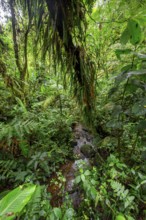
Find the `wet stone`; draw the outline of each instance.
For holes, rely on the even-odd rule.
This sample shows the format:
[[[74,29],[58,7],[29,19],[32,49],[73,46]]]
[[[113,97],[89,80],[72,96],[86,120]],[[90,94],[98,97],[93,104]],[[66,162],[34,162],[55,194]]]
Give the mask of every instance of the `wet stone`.
[[[65,164],[60,166],[59,170],[66,181],[62,181],[62,177],[61,180],[57,174],[58,173],[54,173],[49,180],[48,193],[49,191],[51,195],[51,199],[50,202],[53,207],[59,207],[63,204],[64,198],[65,193],[68,193],[73,203],[74,208],[78,208],[83,200],[83,197],[81,192],[78,187],[78,186],[75,185],[75,174],[80,168],[85,169],[90,167],[91,165],[91,160],[94,159],[95,155],[95,150],[94,150],[92,145],[93,137],[82,125],[75,122],[72,125],[73,136],[73,140],[71,141],[70,145],[73,149],[73,151],[74,161],[69,161]]]
[[[71,141],[70,144],[71,147],[75,147],[77,145],[77,141]]]
[[[84,127],[81,129],[86,132],[88,132],[88,129]]]

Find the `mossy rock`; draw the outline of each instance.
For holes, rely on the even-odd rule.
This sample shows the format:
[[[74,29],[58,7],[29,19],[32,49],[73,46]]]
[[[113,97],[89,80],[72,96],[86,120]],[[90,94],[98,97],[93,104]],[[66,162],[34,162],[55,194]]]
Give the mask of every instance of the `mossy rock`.
[[[93,145],[87,144],[85,144],[81,146],[80,150],[83,155],[88,158],[92,158],[94,156],[95,152],[92,146]]]

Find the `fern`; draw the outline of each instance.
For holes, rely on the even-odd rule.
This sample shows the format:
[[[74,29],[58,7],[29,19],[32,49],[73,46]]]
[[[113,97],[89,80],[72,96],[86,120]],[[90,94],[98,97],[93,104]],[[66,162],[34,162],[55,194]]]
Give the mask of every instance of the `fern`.
[[[38,214],[40,210],[41,198],[41,186],[37,186],[35,191],[31,199],[26,208],[26,214],[25,212],[24,220],[30,219],[34,218],[32,219],[37,219]]]
[[[13,171],[11,171],[17,167],[17,162],[14,160],[5,160],[7,161],[3,160],[0,160],[0,181],[5,181],[12,178],[13,176]]]
[[[116,194],[117,198],[124,203],[124,209],[128,209],[127,208],[131,209],[135,208],[133,206],[133,201],[135,198],[134,196],[128,195],[130,194],[128,189],[125,189],[125,185],[124,187],[120,182],[112,180],[111,182],[111,186],[114,191]]]
[[[52,209],[49,202],[48,193],[46,191],[46,186],[43,186],[37,185],[35,191],[26,207],[26,209],[24,213],[21,217],[22,220],[34,219],[37,220],[44,219],[48,219],[47,216],[50,216]]]
[[[2,149],[13,154],[17,153],[17,151],[21,150],[22,154],[25,156],[26,156],[28,151],[27,140],[28,135],[30,135],[31,134],[33,130],[35,130],[38,125],[34,120],[26,119],[22,119],[16,118],[11,122],[7,124],[1,123],[0,124],[0,149]]]

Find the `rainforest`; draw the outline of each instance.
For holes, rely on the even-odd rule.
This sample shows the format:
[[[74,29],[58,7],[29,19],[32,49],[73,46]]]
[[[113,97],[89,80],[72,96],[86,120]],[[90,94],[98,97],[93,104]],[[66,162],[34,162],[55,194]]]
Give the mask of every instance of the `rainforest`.
[[[27,0],[0,0],[0,220],[146,220],[146,215],[146,0]]]

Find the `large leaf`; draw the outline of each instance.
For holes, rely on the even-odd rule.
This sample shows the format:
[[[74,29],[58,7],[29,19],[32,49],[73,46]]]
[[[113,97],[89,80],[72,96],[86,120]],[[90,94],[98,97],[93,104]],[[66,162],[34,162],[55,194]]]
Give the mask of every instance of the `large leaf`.
[[[142,33],[141,28],[138,21],[133,19],[130,19],[128,22],[126,29],[124,31],[121,36],[121,42],[122,44],[126,44],[129,40],[131,44],[135,45],[139,43],[140,43],[140,42],[142,38]]]
[[[140,53],[133,53],[141,60],[146,60],[146,54]]]
[[[4,197],[0,202],[0,219],[3,220],[11,220],[15,218],[18,213],[20,213],[25,206],[29,201],[31,198],[31,197],[35,191],[36,187],[35,185],[23,185],[25,186],[20,186],[13,190]]]
[[[145,101],[143,98],[143,104],[142,101],[135,103],[132,107],[132,113],[138,116],[142,116],[146,114],[146,109],[144,105],[145,105],[145,104],[144,100]]]
[[[116,86],[117,85],[118,85],[123,81],[126,79],[127,79],[133,76],[141,76],[146,74],[146,69],[141,69],[141,70],[127,71],[129,72],[124,71],[119,74],[115,79]]]
[[[142,131],[146,131],[146,121],[145,120],[141,120],[137,126],[137,129],[141,132]]]
[[[126,220],[124,216],[125,215],[120,214],[116,216],[115,220]]]
[[[121,55],[127,55],[128,54],[129,55],[132,51],[133,50],[126,48],[128,49],[117,49],[116,48],[115,53],[118,59],[121,59]]]
[[[134,75],[137,76],[141,75],[145,75],[146,73],[146,69],[140,69],[142,70],[137,70],[128,72],[127,75],[128,78]]]
[[[55,207],[53,210],[55,215],[56,219],[61,219],[62,217],[62,213],[60,208]]]
[[[129,39],[129,34],[130,36],[129,31],[127,27],[122,34],[121,37],[121,42],[122,44],[126,44],[127,43]]]
[[[145,13],[141,13],[143,14],[137,16],[136,19],[136,21],[137,19],[140,24],[145,26],[146,24],[146,17]]]
[[[137,44],[141,41],[142,35],[141,29],[139,23],[135,20],[130,20],[128,24],[128,28],[130,35],[130,40],[131,44],[135,45],[136,44]]]

